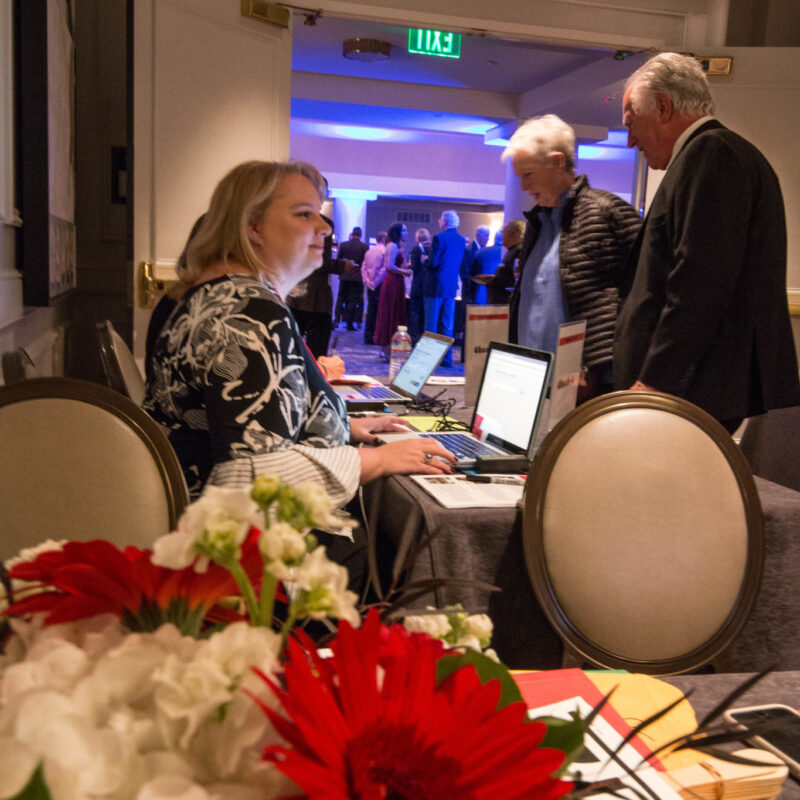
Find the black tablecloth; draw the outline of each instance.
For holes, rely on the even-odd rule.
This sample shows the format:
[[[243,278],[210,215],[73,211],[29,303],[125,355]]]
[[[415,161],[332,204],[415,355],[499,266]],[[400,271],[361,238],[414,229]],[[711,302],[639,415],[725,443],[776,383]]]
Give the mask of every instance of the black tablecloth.
[[[498,586],[502,591],[498,593],[460,587],[443,587],[426,601],[439,607],[458,602],[471,611],[488,611],[496,627],[493,642],[501,659],[512,668],[553,668],[561,664],[561,645],[538,605],[527,574],[522,547],[521,508],[455,510],[443,508],[409,478],[396,476],[365,486],[365,500],[379,537],[388,537],[402,553],[423,534],[437,532],[435,538],[414,565],[408,580],[447,576],[484,581]],[[730,669],[747,673],[771,666],[784,670],[800,668],[800,636],[797,632],[800,604],[796,578],[800,573],[800,493],[762,479],[755,478],[765,517],[765,569],[762,587],[752,614],[730,650]]]

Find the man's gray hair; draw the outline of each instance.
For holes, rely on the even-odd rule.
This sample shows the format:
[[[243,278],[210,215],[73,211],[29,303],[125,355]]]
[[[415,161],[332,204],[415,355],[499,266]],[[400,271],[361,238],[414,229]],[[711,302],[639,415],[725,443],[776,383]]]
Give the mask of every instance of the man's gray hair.
[[[531,118],[520,125],[510,139],[508,145],[503,152],[501,158],[504,162],[509,158],[514,158],[520,155],[535,158],[544,159],[556,153],[562,153],[565,157],[565,165],[568,172],[573,172],[575,165],[575,134],[573,128],[555,115],[549,114],[543,116]]]
[[[441,217],[444,220],[446,228],[457,228],[460,223],[460,218],[458,214],[455,210],[446,210],[442,212]]]
[[[661,94],[668,96],[675,110],[679,113],[691,116],[701,117],[715,114],[715,106],[706,76],[699,62],[691,56],[671,52],[660,54],[651,58],[628,78],[625,89],[633,88],[631,95],[634,110],[638,113],[647,112],[654,108],[656,95]]]

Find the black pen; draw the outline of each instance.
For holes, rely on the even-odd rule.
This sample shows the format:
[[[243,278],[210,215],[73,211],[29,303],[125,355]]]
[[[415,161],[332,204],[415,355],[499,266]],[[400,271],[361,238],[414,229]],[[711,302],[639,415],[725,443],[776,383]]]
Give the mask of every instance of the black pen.
[[[479,474],[466,474],[466,480],[470,482],[503,484],[518,485],[524,485],[524,478],[521,476],[495,476]]]

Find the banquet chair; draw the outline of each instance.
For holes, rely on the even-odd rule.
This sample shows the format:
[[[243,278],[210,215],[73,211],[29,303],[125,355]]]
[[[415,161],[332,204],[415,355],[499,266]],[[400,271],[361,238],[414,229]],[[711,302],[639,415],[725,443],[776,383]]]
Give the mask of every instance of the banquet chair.
[[[764,538],[760,504],[749,465],[729,434],[708,414],[685,400],[656,392],[619,392],[594,399],[571,412],[549,433],[532,464],[524,498],[523,539],[526,564],[539,604],[564,644],[564,666],[587,665],[664,675],[695,671],[705,665],[723,669],[725,651],[741,629],[758,593],[763,566]]]
[[[754,474],[772,482],[800,491],[800,405],[788,408],[776,409],[748,420],[740,442],[740,446]]]
[[[35,377],[38,377],[38,373],[34,363],[27,351],[21,347],[16,349],[2,354],[2,369],[3,383],[10,384]]]
[[[95,323],[99,342],[101,360],[108,385],[116,391],[130,398],[137,406],[141,406],[144,399],[146,389],[144,380],[132,353],[122,338],[108,319]]]
[[[0,388],[0,562],[46,539],[106,539],[118,545],[151,546],[155,539],[173,529],[188,499],[185,482],[176,454],[157,424],[129,399],[100,384],[65,378],[38,378]]]

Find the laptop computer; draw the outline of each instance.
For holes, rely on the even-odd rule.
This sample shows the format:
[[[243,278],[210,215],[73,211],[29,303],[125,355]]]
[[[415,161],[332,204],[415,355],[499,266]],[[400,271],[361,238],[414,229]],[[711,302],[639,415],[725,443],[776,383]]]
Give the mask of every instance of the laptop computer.
[[[532,458],[536,433],[546,399],[553,359],[551,353],[521,346],[494,341],[490,343],[470,427],[471,433],[458,431],[450,432],[380,434],[381,440],[387,442],[404,438],[424,436],[435,439],[457,456],[459,468],[475,466],[477,457],[489,455],[525,455]]]
[[[373,402],[380,401],[404,404],[410,404],[416,400],[422,392],[424,385],[439,365],[453,343],[453,338],[430,332],[424,332],[389,386],[378,385],[367,387],[335,387],[338,394],[346,400],[349,409],[353,407],[357,408],[359,402]]]

